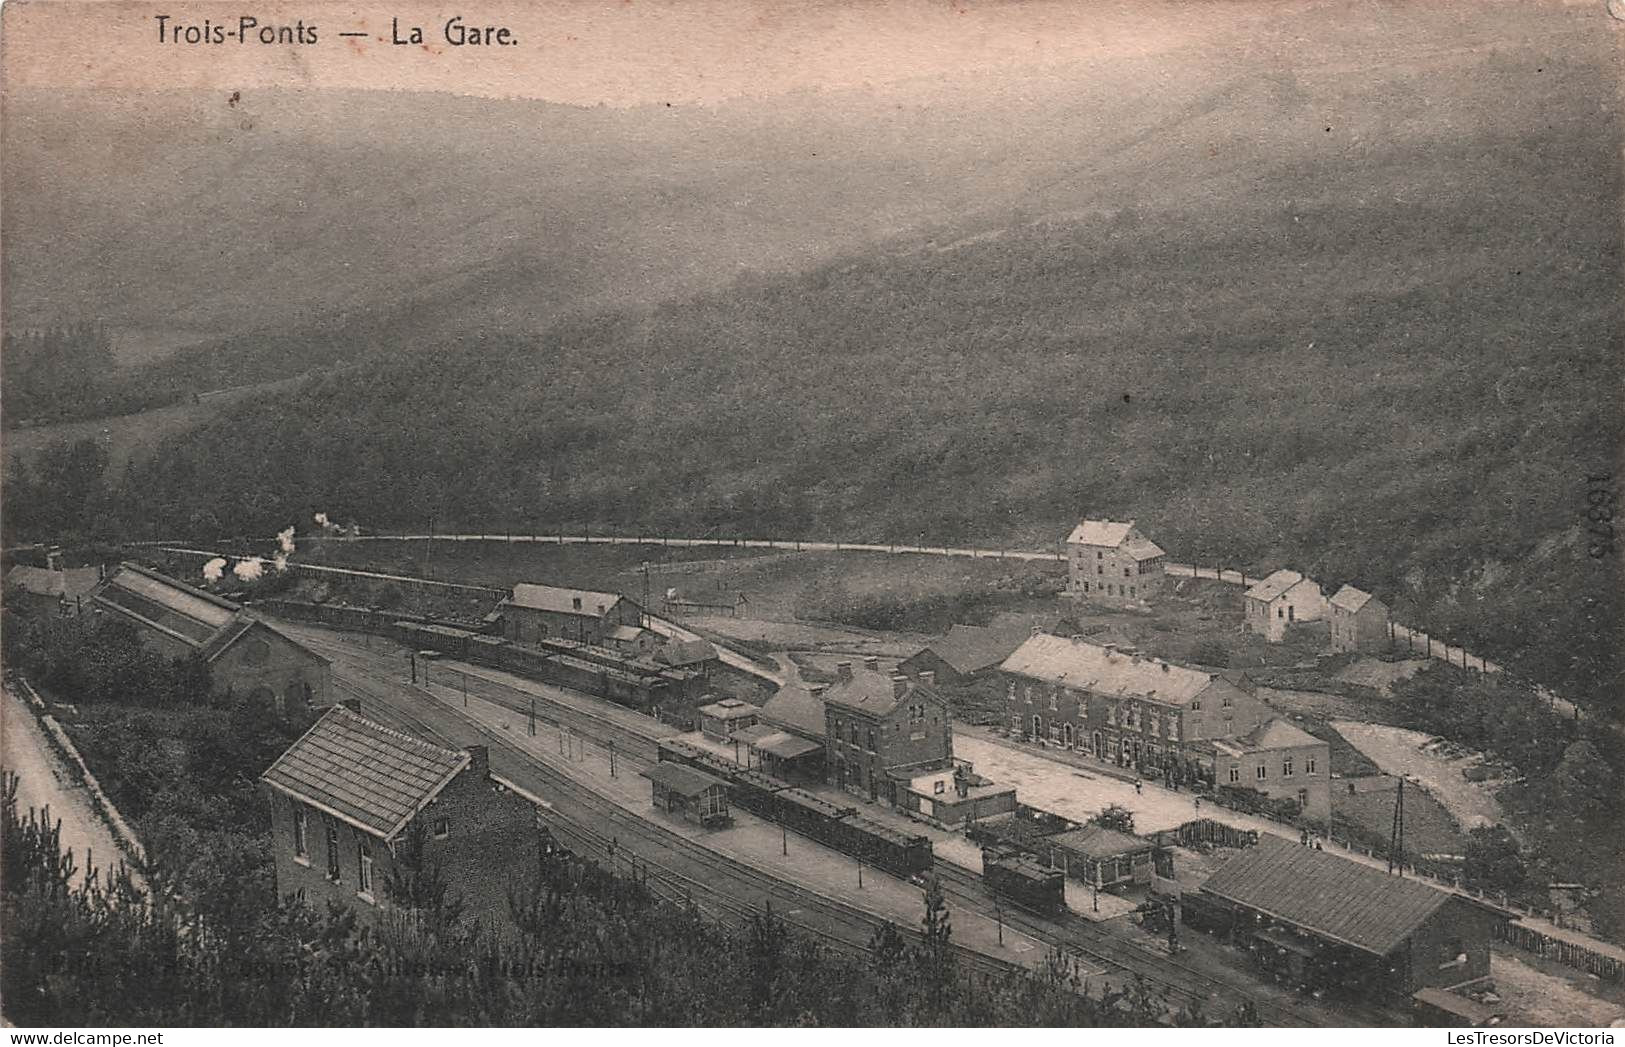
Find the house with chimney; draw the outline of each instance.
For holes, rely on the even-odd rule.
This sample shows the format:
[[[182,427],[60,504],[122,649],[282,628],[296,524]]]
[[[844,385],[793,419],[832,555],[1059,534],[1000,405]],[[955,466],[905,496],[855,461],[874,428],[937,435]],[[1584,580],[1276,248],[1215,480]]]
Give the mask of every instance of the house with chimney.
[[[1020,626],[990,627],[954,624],[946,635],[899,663],[899,672],[912,677],[928,670],[935,673],[935,683],[942,685],[967,685],[997,676],[999,666],[1023,641],[1031,630]]]
[[[310,708],[323,708],[331,704],[331,661],[259,619],[234,602],[133,563],[120,564],[93,592],[88,611],[94,622],[121,621],[132,626],[145,645],[169,659],[199,658],[208,665],[215,694],[229,694],[288,715]]]
[[[539,641],[560,639],[613,649],[634,657],[650,654],[654,648],[652,639],[644,638],[644,609],[627,597],[614,593],[538,584],[519,583],[514,586],[512,596],[500,602],[496,610],[504,638],[517,643],[534,643]]]
[[[400,886],[441,884],[471,918],[507,917],[509,886],[529,877],[538,866],[542,830],[536,803],[491,776],[486,746],[447,749],[365,718],[356,700],[332,707],[263,773],[260,779],[270,806],[275,883],[279,897],[294,897],[319,908],[334,901],[372,920],[389,907],[409,907],[409,897]]]
[[[1140,532],[1133,521],[1086,520],[1079,523],[1065,540],[1068,574],[1067,595],[1094,604],[1131,605],[1152,601],[1165,585],[1165,552]]]
[[[1369,593],[1345,583],[1329,601],[1329,611],[1332,649],[1337,652],[1353,652],[1370,653],[1385,650],[1390,643],[1390,611],[1387,605]]]
[[[1300,814],[1318,820],[1330,820],[1330,745],[1282,718],[1272,718],[1247,733],[1233,737],[1191,742],[1188,747],[1207,773],[1206,777],[1218,785],[1256,791],[1270,798],[1294,802]]]
[[[1243,597],[1244,621],[1249,631],[1265,637],[1270,643],[1281,643],[1291,625],[1322,620],[1327,616],[1328,604],[1319,584],[1295,571],[1284,569],[1275,571],[1246,590]]]
[[[836,678],[822,695],[825,714],[825,768],[830,782],[866,799],[897,806],[903,786],[928,771],[953,768],[952,734],[947,703],[935,690],[933,674],[928,670],[915,677],[881,671],[877,659],[870,657],[856,670],[850,661],[838,663]]]
[[[1191,743],[1246,734],[1273,715],[1245,674],[1238,671],[1210,672],[1139,654],[1133,647],[1093,643],[1082,637],[1061,637],[1035,631],[1000,667],[1005,680],[1006,721],[1012,736],[1047,746],[1072,750],[1125,767],[1187,779],[1199,772]]]

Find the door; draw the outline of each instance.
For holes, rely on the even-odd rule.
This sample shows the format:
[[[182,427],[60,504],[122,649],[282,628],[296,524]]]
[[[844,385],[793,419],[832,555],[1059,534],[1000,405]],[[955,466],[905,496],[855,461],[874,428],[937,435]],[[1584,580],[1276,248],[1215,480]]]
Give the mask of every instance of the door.
[[[1093,752],[1097,758],[1104,758],[1103,740],[1100,731],[1095,731],[1092,736],[1092,744]]]

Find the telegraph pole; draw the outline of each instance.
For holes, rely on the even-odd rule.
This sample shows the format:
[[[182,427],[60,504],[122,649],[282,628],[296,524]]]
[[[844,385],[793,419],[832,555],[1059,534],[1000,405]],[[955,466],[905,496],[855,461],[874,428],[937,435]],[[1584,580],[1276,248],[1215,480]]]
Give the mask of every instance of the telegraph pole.
[[[1405,779],[1402,775],[1398,780],[1398,786],[1391,835],[1388,872],[1392,874],[1397,870],[1399,876],[1404,877],[1403,862],[1403,794]]]

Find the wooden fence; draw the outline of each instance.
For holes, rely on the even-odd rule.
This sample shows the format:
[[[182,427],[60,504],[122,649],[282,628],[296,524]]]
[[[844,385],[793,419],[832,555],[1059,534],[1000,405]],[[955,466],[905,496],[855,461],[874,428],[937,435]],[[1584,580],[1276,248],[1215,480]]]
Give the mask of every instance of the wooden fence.
[[[1519,922],[1509,921],[1496,927],[1496,937],[1515,947],[1539,956],[1594,975],[1603,980],[1616,983],[1625,982],[1625,963],[1617,958],[1599,953],[1587,947],[1548,935]]]

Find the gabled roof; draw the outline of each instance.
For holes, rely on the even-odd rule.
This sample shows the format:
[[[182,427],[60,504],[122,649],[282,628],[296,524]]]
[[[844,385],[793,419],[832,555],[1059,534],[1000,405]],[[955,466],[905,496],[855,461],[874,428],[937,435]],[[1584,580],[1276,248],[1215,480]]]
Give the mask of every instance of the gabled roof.
[[[955,624],[946,635],[930,644],[925,650],[934,653],[959,674],[969,675],[997,665],[1010,655],[1030,633],[1029,629],[1017,627],[999,628]]]
[[[1309,580],[1296,571],[1281,569],[1272,573],[1249,588],[1244,594],[1245,598],[1267,602],[1272,601],[1299,584]]]
[[[1231,749],[1237,753],[1260,752],[1307,746],[1328,744],[1282,718],[1273,718],[1259,725],[1245,735],[1231,739],[1213,739],[1213,745]]]
[[[1370,867],[1269,834],[1261,834],[1257,844],[1239,852],[1202,884],[1202,892],[1264,913],[1322,937],[1381,956],[1388,955],[1453,896],[1413,880],[1392,876]]]
[[[1150,841],[1096,824],[1090,824],[1078,829],[1048,837],[1049,842],[1092,858],[1107,858],[1151,849],[1153,845]]]
[[[440,747],[373,722],[343,706],[333,706],[262,775],[261,780],[279,792],[294,797],[386,841],[392,839],[472,761],[471,753]]]
[[[200,646],[233,621],[242,608],[238,604],[135,564],[123,563],[96,592],[95,600],[130,617],[145,620],[164,628],[194,646]]]
[[[681,763],[662,760],[640,773],[645,777],[685,797],[699,796],[714,786],[727,786],[724,781]]]
[[[1038,634],[1029,637],[1001,666],[1004,671],[1062,686],[1089,690],[1099,694],[1137,697],[1173,704],[1182,704],[1200,694],[1215,678],[1209,673],[1151,658],[1130,656],[1084,640]]]
[[[1134,526],[1134,521],[1120,522],[1087,519],[1080,522],[1068,536],[1065,544],[1078,544],[1111,548],[1116,548],[1123,543]]]
[[[34,595],[72,598],[90,593],[99,581],[99,571],[94,567],[55,570],[27,565],[17,565],[5,575],[6,586],[17,586]]]
[[[513,587],[513,596],[503,603],[516,607],[558,613],[589,616],[595,618],[612,607],[623,598],[619,594],[537,584],[519,583]]]
[[[1135,535],[1127,541],[1121,550],[1137,561],[1148,560],[1166,555],[1163,549],[1150,540]]]
[[[720,658],[717,649],[709,642],[703,639],[669,642],[660,647],[654,652],[653,657],[657,663],[674,667],[684,667],[701,664]]]
[[[1373,599],[1373,595],[1345,583],[1329,601],[1331,605],[1355,614]]]
[[[935,692],[913,679],[907,679],[901,688],[895,685],[890,674],[865,668],[853,668],[850,680],[837,678],[824,693],[824,704],[877,717],[889,715],[900,703],[922,693],[936,700]]]
[[[781,687],[761,709],[761,718],[766,722],[809,737],[823,739],[826,733],[825,711],[823,699],[802,686],[792,684]]]

